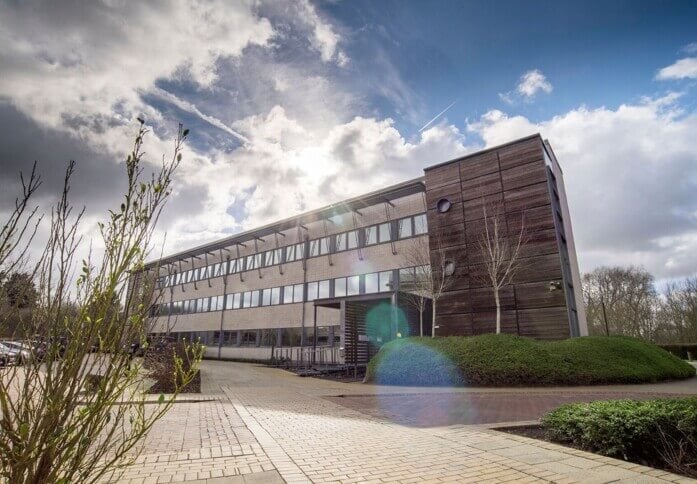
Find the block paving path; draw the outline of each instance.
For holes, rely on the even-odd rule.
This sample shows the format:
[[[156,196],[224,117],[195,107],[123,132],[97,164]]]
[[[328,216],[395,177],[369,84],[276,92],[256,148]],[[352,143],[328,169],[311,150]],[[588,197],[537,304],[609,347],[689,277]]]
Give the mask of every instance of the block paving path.
[[[528,438],[501,433],[480,425],[457,424],[436,426],[405,425],[389,418],[389,413],[377,414],[361,412],[359,405],[338,405],[341,394],[355,399],[370,393],[373,405],[385,394],[389,400],[407,395],[438,399],[440,394],[465,394],[474,390],[461,389],[443,390],[402,388],[342,383],[295,376],[281,370],[241,363],[206,361],[202,365],[203,395],[183,397],[151,432],[137,461],[123,473],[119,481],[135,484],[166,482],[232,483],[331,482],[548,482],[567,483],[578,482],[603,483],[696,482],[677,475]],[[498,391],[477,390],[494,396]],[[646,387],[647,393],[656,393],[655,387]],[[684,393],[670,388],[663,393]]]

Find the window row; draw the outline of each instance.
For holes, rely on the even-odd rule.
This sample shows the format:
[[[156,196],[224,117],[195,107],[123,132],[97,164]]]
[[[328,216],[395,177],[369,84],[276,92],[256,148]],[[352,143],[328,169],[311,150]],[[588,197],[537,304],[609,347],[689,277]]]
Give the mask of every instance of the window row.
[[[278,287],[261,289],[230,294],[155,305],[151,312],[151,316],[158,316],[167,315],[170,307],[172,315],[195,313],[211,311],[228,310],[297,303],[319,299],[333,298],[394,291],[395,287],[395,271],[390,270],[361,275],[357,275]],[[397,271],[400,278],[407,282],[413,282],[415,268],[408,268]]]
[[[169,334],[177,340],[198,341],[204,345],[211,346],[234,347],[289,347],[312,346],[338,346],[340,342],[340,326],[318,326],[315,331],[314,326],[307,326],[305,330],[303,339],[303,328],[299,327],[272,329],[258,329],[215,331],[179,332]]]
[[[235,273],[252,270],[295,261],[310,257],[315,257],[393,241],[428,233],[426,214],[420,214],[415,216],[399,219],[395,221],[383,223],[279,248],[197,268],[179,272],[158,278],[158,287],[165,287],[193,282]]]

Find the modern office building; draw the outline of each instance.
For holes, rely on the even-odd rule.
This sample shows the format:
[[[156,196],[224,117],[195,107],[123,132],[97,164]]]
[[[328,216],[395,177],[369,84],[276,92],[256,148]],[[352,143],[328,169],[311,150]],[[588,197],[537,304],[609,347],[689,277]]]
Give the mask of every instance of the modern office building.
[[[508,240],[522,240],[519,269],[512,282],[501,290],[502,331],[536,338],[558,339],[587,334],[578,268],[561,170],[550,145],[537,134],[425,169],[424,176],[153,261],[134,281],[149,273],[157,282],[152,308],[154,334],[169,332],[178,337],[199,338],[207,345],[207,358],[268,359],[274,353],[276,357],[363,364],[384,342],[397,337],[432,333],[432,294],[436,292],[435,335],[472,335],[495,331],[495,306],[493,292],[484,275],[486,266],[480,243],[485,224],[495,213]],[[429,272],[422,261],[431,261],[433,278],[443,283],[440,291],[426,290],[422,278]]]

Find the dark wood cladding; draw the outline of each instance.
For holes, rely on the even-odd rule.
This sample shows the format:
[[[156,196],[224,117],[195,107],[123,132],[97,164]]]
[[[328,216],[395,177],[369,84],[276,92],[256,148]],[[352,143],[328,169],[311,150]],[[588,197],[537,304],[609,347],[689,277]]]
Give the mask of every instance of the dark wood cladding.
[[[552,290],[563,278],[558,235],[553,216],[548,170],[545,162],[542,139],[537,135],[427,169],[425,179],[432,257],[436,257],[437,247],[445,248],[446,257],[456,262],[456,281],[437,302],[437,335],[472,335],[495,331],[495,303],[492,289],[487,286],[479,241],[484,225],[484,203],[489,207],[497,206],[505,215],[506,229],[509,236],[515,239],[524,225],[527,240],[521,251],[521,268],[512,284],[501,289],[502,331],[536,338],[551,339],[568,338],[570,334],[566,297],[563,290]],[[442,197],[452,201],[451,210],[441,215],[435,205]]]

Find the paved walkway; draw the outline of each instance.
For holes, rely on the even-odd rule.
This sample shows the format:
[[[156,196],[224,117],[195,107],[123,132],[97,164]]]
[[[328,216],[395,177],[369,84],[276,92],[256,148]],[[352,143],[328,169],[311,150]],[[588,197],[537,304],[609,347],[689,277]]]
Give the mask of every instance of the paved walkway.
[[[422,400],[441,401],[445,396],[517,395],[521,402],[529,392],[540,397],[572,391],[576,394],[613,393],[619,397],[628,391],[650,395],[695,393],[696,380],[688,383],[623,387],[525,390],[521,389],[417,389],[340,383],[296,376],[280,370],[239,363],[205,361],[202,368],[203,396],[210,401],[177,403],[150,434],[138,462],[124,473],[122,480],[131,483],[197,481],[202,483],[285,482],[447,482],[694,482],[672,474],[531,439],[496,432],[484,426],[457,424],[438,426],[405,424],[393,420],[388,412],[371,414],[359,405],[338,404],[337,400],[349,398],[359,401],[367,394],[377,409],[385,399],[392,401],[417,397]],[[429,414],[428,406],[420,406],[422,412]]]

